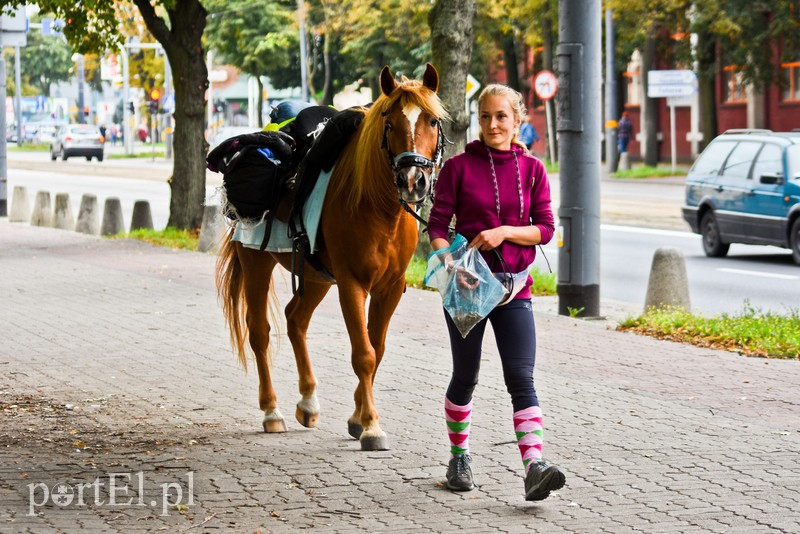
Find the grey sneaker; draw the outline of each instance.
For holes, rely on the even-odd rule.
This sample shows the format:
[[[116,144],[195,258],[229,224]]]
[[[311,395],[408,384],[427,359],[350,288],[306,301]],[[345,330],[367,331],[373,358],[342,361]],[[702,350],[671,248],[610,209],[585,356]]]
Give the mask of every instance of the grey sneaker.
[[[543,459],[536,463],[531,463],[528,473],[525,479],[525,499],[529,501],[539,501],[548,497],[551,491],[557,490],[563,487],[565,483],[565,477],[564,473],[560,471],[558,467],[548,465]]]
[[[475,487],[470,466],[471,458],[468,454],[464,454],[454,456],[449,463],[446,476],[446,487],[451,490],[456,491],[467,491],[471,490]]]

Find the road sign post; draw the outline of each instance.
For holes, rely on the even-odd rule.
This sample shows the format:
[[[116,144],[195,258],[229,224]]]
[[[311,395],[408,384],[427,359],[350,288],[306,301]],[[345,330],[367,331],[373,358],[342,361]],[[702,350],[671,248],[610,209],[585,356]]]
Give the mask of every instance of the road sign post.
[[[673,173],[676,168],[676,126],[675,109],[677,97],[683,97],[695,94],[698,90],[697,76],[692,70],[654,70],[648,72],[648,82],[647,97],[652,98],[667,98],[667,104],[670,111],[671,166]]]
[[[534,90],[538,97],[545,102],[545,111],[549,153],[551,163],[556,163],[555,152],[554,134],[552,130],[551,112],[551,101],[558,89],[558,84],[556,76],[550,71],[546,70],[542,70],[534,77]]]

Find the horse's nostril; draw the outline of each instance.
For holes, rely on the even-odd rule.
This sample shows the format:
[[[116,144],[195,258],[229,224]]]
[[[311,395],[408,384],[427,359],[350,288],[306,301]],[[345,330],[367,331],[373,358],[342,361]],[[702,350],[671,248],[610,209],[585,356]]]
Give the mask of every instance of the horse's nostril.
[[[426,189],[427,185],[427,181],[425,176],[424,173],[420,172],[417,174],[416,187],[417,191],[422,191]]]
[[[395,176],[396,180],[396,185],[398,188],[402,188],[406,186],[407,184],[407,180],[405,176],[401,173],[397,173]]]

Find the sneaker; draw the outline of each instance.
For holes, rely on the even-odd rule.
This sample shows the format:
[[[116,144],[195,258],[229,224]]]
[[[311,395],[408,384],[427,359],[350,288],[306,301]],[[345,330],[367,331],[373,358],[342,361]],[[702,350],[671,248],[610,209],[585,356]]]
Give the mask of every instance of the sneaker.
[[[446,487],[451,490],[456,491],[468,491],[474,489],[475,486],[473,482],[472,472],[470,467],[471,457],[467,454],[453,456],[449,463],[446,476]]]
[[[543,460],[539,460],[538,463],[531,463],[525,479],[525,499],[528,501],[539,501],[548,497],[551,491],[557,490],[563,487],[565,483],[565,477],[564,473],[560,471],[558,467],[549,465]]]

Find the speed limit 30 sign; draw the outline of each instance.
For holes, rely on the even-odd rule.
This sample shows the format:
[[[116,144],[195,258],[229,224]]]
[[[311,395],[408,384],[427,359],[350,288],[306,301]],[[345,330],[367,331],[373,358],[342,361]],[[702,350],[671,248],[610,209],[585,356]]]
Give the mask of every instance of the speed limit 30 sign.
[[[544,70],[541,71],[535,76],[533,84],[536,95],[543,100],[549,100],[554,97],[558,87],[558,83],[556,77],[551,71]]]

